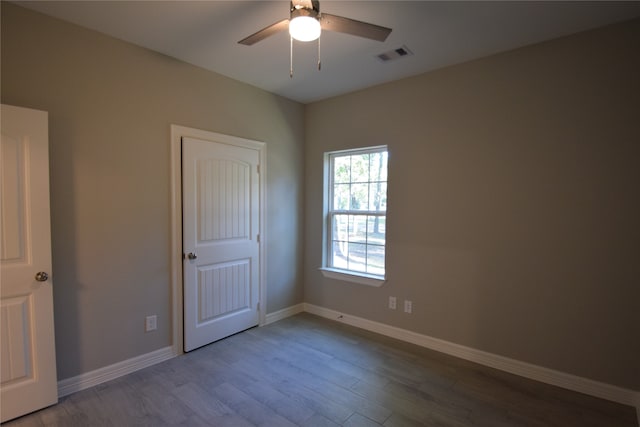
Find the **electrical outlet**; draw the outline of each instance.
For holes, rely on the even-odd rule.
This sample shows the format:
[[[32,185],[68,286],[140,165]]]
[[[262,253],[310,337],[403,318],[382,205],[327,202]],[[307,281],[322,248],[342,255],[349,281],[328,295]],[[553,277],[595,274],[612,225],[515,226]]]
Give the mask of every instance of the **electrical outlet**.
[[[157,329],[157,315],[150,315],[152,316],[147,316],[145,320],[145,332],[149,332]]]
[[[412,301],[410,300],[405,300],[404,303],[404,312],[410,314],[412,313]]]
[[[390,296],[389,299],[388,305],[389,309],[396,309],[397,303],[396,297]]]

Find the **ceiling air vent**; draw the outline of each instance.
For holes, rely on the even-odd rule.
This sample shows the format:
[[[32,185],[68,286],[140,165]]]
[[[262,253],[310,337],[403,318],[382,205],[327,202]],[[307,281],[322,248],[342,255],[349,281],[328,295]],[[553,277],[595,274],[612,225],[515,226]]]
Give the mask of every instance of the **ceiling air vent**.
[[[413,55],[413,52],[405,45],[401,46],[401,47],[382,53],[376,56],[382,61],[387,62],[392,61],[404,57]]]

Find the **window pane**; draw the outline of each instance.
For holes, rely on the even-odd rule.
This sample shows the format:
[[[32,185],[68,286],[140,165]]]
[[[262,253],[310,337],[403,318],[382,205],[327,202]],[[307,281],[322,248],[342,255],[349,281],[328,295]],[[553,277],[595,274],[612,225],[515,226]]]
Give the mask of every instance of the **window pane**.
[[[386,152],[382,153],[378,152],[379,153],[370,153],[370,181],[386,181],[387,157]]]
[[[335,241],[347,241],[349,237],[349,215],[334,215],[332,221],[332,239]]]
[[[361,215],[350,215],[349,234],[349,242],[367,243],[367,216]]]
[[[384,275],[385,271],[385,247],[376,245],[368,245],[367,250],[367,272],[373,274]]]
[[[369,184],[351,184],[351,205],[350,209],[355,210],[369,210],[368,196],[369,192]]]
[[[368,216],[367,225],[368,239],[368,243],[370,244],[385,245],[385,216]]]
[[[350,215],[348,215],[348,223],[347,236],[345,240],[349,241],[350,242],[356,239],[354,228],[354,217]]]
[[[350,184],[334,184],[333,210],[346,210],[350,209]]]
[[[348,243],[349,250],[348,259],[348,269],[356,271],[366,272],[366,245],[357,243]]]
[[[369,206],[368,210],[375,211],[386,211],[386,190],[387,186],[386,182],[377,182],[369,184]]]
[[[350,156],[343,156],[341,157],[334,157],[334,172],[333,183],[348,183],[351,181],[350,166]]]
[[[332,244],[331,266],[335,268],[348,269],[348,243],[339,241],[334,241]]]
[[[361,155],[357,155],[351,156],[351,176],[352,182],[369,182],[369,154],[363,154]]]

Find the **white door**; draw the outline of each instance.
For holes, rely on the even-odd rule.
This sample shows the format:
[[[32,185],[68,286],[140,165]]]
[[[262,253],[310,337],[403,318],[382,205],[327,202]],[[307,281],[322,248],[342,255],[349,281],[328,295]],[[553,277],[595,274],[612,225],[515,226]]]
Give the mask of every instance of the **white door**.
[[[1,136],[0,257],[1,291],[0,317],[1,365],[1,422],[5,421],[56,403],[58,398],[55,353],[51,267],[48,143],[48,121],[46,112],[3,105],[1,109]]]
[[[185,351],[189,351],[257,325],[259,321],[260,260],[259,247],[260,193],[259,150],[208,140],[182,137],[183,190],[184,312],[184,337]]]

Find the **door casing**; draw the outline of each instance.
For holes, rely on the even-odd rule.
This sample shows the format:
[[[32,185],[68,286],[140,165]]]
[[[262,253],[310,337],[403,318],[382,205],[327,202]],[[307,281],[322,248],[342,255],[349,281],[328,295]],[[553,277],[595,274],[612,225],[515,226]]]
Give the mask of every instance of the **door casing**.
[[[183,283],[183,270],[182,199],[182,137],[188,137],[215,141],[241,147],[258,150],[260,166],[259,195],[260,202],[259,215],[259,232],[260,236],[259,249],[259,308],[259,325],[263,326],[266,321],[266,255],[265,251],[267,238],[265,229],[266,195],[265,189],[266,177],[266,144],[263,142],[172,124],[171,129],[170,149],[171,159],[171,230],[170,253],[170,272],[172,303],[172,345],[174,354],[184,354]]]

